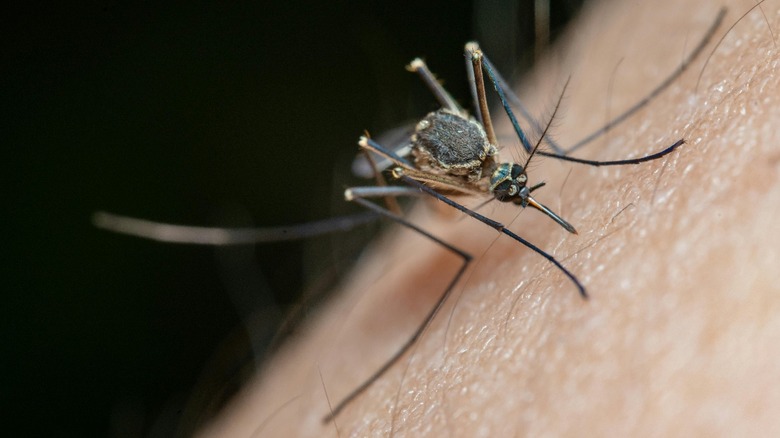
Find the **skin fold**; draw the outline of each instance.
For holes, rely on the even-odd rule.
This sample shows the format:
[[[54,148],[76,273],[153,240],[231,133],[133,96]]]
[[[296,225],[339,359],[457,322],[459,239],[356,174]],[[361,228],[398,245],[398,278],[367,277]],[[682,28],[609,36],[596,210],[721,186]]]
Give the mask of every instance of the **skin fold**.
[[[671,87],[631,119],[573,155],[602,160],[636,157],[655,152],[684,137],[687,144],[661,160],[634,166],[595,168],[538,157],[530,164],[529,183],[548,182],[535,196],[578,228],[579,236],[571,235],[537,211],[493,202],[479,210],[552,254],[582,281],[592,298],[583,301],[570,281],[546,260],[486,226],[426,201],[408,215],[415,223],[474,255],[475,259],[443,309],[416,347],[330,424],[320,421],[329,410],[327,396],[333,405],[384,363],[414,330],[460,265],[457,257],[410,231],[396,227],[375,243],[331,303],[325,306],[201,436],[583,436],[780,435],[780,140],[780,58],[769,29],[780,35],[780,0],[768,0],[729,30],[742,14],[756,4],[752,0],[688,1],[599,1],[587,7],[556,50],[526,78],[517,93],[541,120],[549,113],[568,76],[572,78],[552,133],[561,145],[571,144],[636,102],[673,71],[706,31],[721,6],[729,7],[723,24],[705,51]],[[504,160],[523,159],[505,116],[494,109]],[[728,33],[704,68],[709,52]],[[474,207],[482,200],[463,198],[464,204]]]

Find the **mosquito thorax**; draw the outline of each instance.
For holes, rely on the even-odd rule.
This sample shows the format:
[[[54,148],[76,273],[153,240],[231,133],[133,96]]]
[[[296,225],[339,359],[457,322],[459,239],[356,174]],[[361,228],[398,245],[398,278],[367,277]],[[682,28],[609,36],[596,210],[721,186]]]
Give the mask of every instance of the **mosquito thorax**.
[[[470,181],[476,181],[481,178],[483,169],[494,166],[492,158],[497,152],[496,146],[490,143],[482,126],[476,121],[445,109],[441,109],[430,113],[418,123],[412,138],[412,151],[415,157],[417,165],[423,168],[441,169],[452,175],[467,176]]]
[[[498,200],[504,202],[513,202],[521,204],[524,206],[530,193],[530,191],[526,185],[527,181],[527,176],[522,166],[514,163],[501,163],[496,168],[492,174],[489,188],[494,197]]]

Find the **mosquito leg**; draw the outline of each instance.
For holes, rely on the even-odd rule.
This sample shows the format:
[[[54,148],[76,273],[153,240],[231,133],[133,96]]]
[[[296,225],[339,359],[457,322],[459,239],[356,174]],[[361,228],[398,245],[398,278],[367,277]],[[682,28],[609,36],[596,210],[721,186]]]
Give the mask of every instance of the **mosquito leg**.
[[[473,84],[477,98],[476,103],[478,110],[479,118],[483,125],[489,142],[494,145],[498,145],[489,111],[481,65],[481,51],[474,45],[466,44],[466,50],[470,55],[472,64],[469,70],[473,77]]]
[[[704,49],[709,43],[717,30],[721,25],[726,13],[726,7],[720,9],[714,20],[697,45],[682,62],[676,70],[655,88],[644,98],[628,109],[582,139],[570,147],[565,149],[549,138],[544,139],[554,151],[556,157],[566,155],[590,143],[597,138],[611,130],[643,108],[664,91],[689,68],[695,59],[699,57]],[[501,88],[505,95],[505,99],[509,101],[531,125],[535,130],[540,130],[540,124],[531,116],[529,112],[507,84],[505,80],[490,61],[488,57],[483,55],[483,63],[495,85]]]
[[[509,104],[503,89],[494,73],[492,68],[487,64],[483,62],[484,56],[480,50],[477,49],[471,52],[475,77],[477,81],[477,88],[479,91],[479,78],[481,75],[476,72],[484,69],[487,73],[498,95],[506,113],[510,120],[517,136],[526,151],[530,153],[534,148],[521,128]]]
[[[394,171],[394,176],[406,183],[422,191],[454,208],[510,237],[525,246],[537,253],[552,263],[572,281],[577,288],[581,296],[587,300],[588,296],[585,288],[575,276],[551,255],[509,230],[501,223],[488,218],[460,204],[437,192],[423,184],[403,174],[403,170],[397,167]]]
[[[352,187],[345,190],[344,194],[345,200],[351,202],[358,199],[386,197],[413,196],[420,196],[423,194],[418,190],[410,187],[402,186],[385,186],[381,187],[373,186],[361,186],[359,187]],[[401,216],[394,212],[392,213]]]
[[[467,268],[472,259],[471,255],[444,241],[388,210],[369,201],[359,195],[369,195],[364,189],[370,189],[370,187],[348,189],[344,196],[350,201],[355,202],[377,214],[388,218],[424,236],[461,258],[462,263],[459,269],[433,307],[413,334],[399,350],[380,368],[359,386],[351,392],[337,404],[330,411],[323,419],[324,424],[330,421],[336,416],[350,403],[361,394],[403,357],[416,342],[429,326],[447,299]],[[420,194],[419,190],[409,187],[399,187],[396,189],[405,189],[407,195],[413,192]],[[379,190],[376,196],[386,196],[383,190]],[[377,189],[393,189],[393,187],[373,187]],[[394,195],[401,195],[400,191]]]
[[[506,113],[509,118],[518,137],[528,151],[532,151],[541,155],[566,161],[594,166],[605,166],[618,165],[637,164],[658,159],[672,152],[680,146],[685,143],[684,139],[680,139],[670,146],[661,151],[641,158],[609,161],[602,161],[582,159],[542,151],[538,151],[531,147],[517,120],[511,108],[501,85],[493,70],[488,64],[481,62],[484,58],[480,56],[482,52],[478,51],[473,54],[479,58],[480,63],[487,73],[492,82]]]
[[[420,58],[416,58],[407,66],[407,70],[417,73],[434,95],[441,105],[444,108],[461,115],[464,111],[456,101],[442,86],[438,81],[435,76],[428,68],[424,61]]]
[[[608,166],[623,165],[638,164],[658,159],[672,152],[685,143],[685,139],[681,139],[661,151],[643,157],[632,159],[628,159],[608,161],[602,161],[582,159],[567,156],[548,153],[541,151],[537,152],[541,155],[550,157],[565,161],[594,166]]]
[[[381,171],[378,167],[376,162],[369,151],[364,149],[363,154],[373,170],[373,172],[377,186],[382,187],[386,187],[387,183]],[[401,208],[397,200],[394,196],[387,196],[384,198],[385,204],[389,210],[396,214],[402,214]]]
[[[93,214],[91,223],[98,228],[117,233],[158,241],[173,243],[219,246],[228,245],[241,245],[303,239],[336,232],[346,232],[356,227],[377,220],[377,214],[367,213],[327,219],[319,221],[287,226],[258,228],[231,228],[188,226],[151,221],[99,211]]]
[[[467,77],[469,86],[472,104],[474,106],[473,110],[477,119],[480,124],[484,124],[483,121],[482,116],[478,102],[478,94],[476,84],[476,80],[474,72],[473,65],[471,58],[471,51],[479,49],[479,46],[477,42],[468,42],[465,46],[465,53]]]
[[[481,62],[493,71],[494,76],[502,90],[507,93],[508,99],[515,108],[520,111],[523,118],[530,123],[533,129],[537,131],[541,131],[542,127],[532,116],[512,90],[506,85],[506,81],[494,67],[486,55],[480,51],[482,59]],[[562,155],[565,154],[565,150],[554,142],[550,137],[544,139],[553,149],[557,153]],[[470,42],[466,44],[466,51],[469,56],[480,49],[478,43],[474,42]],[[472,67],[467,69],[469,74],[469,80],[475,79],[474,68]],[[527,141],[523,142],[523,146],[527,152],[531,152],[530,143]],[[472,84],[472,94],[476,102],[476,86]],[[493,80],[494,85],[497,82]]]
[[[678,68],[644,98],[600,128],[590,134],[570,147],[566,149],[565,154],[568,154],[588,144],[621,123],[644,107],[670,86],[676,80],[685,72],[708,44],[721,24],[726,14],[727,9],[723,7],[719,11],[715,19],[698,44],[682,62]]]

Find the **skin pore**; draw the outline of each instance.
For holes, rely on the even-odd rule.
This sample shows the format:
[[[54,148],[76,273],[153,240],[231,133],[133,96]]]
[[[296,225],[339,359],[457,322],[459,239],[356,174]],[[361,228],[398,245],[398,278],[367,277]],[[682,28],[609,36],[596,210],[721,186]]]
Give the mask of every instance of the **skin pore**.
[[[321,423],[330,403],[335,404],[384,363],[411,334],[459,267],[459,258],[413,232],[396,228],[377,242],[339,292],[269,364],[265,370],[201,436],[381,436],[698,435],[779,435],[780,429],[780,285],[777,273],[780,260],[780,79],[775,70],[780,59],[770,31],[780,29],[780,0],[767,0],[734,27],[727,29],[756,2],[749,0],[660,2],[604,1],[589,5],[555,52],[527,78],[518,94],[537,116],[554,103],[568,75],[572,77],[553,133],[559,144],[570,145],[641,98],[673,71],[702,36],[722,6],[729,7],[723,27],[690,69],[645,109],[574,156],[604,160],[636,157],[657,151],[684,137],[686,144],[666,158],[645,164],[601,169],[538,158],[529,167],[529,183],[548,182],[535,196],[573,224],[580,235],[571,235],[537,212],[494,202],[479,210],[555,256],[584,283],[591,297],[585,302],[568,279],[543,258],[484,225],[424,202],[409,215],[415,223],[474,255],[475,259],[453,295],[414,349],[329,424]],[[505,116],[495,110],[504,161],[522,159]],[[697,79],[712,48],[728,30],[725,38]],[[460,199],[469,207],[481,200]]]

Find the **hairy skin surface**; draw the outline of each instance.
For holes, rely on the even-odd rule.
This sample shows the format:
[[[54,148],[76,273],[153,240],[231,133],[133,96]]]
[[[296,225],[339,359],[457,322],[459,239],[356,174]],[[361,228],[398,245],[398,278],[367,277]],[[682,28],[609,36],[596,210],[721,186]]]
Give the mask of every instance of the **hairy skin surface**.
[[[330,424],[320,422],[329,409],[324,389],[334,405],[382,364],[406,340],[458,267],[458,258],[409,231],[399,229],[382,239],[336,298],[269,365],[223,415],[203,431],[203,436],[559,436],[780,435],[780,195],[780,77],[777,72],[778,52],[763,16],[756,9],[732,30],[710,60],[696,91],[697,77],[715,40],[682,78],[638,115],[575,155],[600,160],[636,157],[659,150],[684,137],[688,143],[666,158],[637,166],[599,169],[539,159],[529,169],[530,183],[549,182],[535,195],[578,228],[579,236],[571,235],[537,212],[495,203],[480,210],[554,255],[583,282],[592,298],[584,302],[566,277],[541,257],[478,222],[435,214],[425,205],[410,215],[416,223],[475,255],[475,261],[450,300],[416,347]],[[642,97],[671,72],[698,41],[724,3],[730,9],[715,41],[753,4],[752,0],[661,1],[600,2],[586,9],[564,43],[566,47],[540,66],[520,94],[537,115],[554,102],[569,73],[572,77],[555,133],[560,144],[571,144]],[[780,0],[768,0],[762,5],[773,31],[780,32]],[[518,158],[517,143],[504,141],[503,159]],[[501,138],[513,138],[506,123],[500,131]]]

